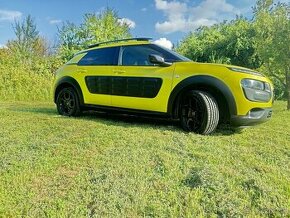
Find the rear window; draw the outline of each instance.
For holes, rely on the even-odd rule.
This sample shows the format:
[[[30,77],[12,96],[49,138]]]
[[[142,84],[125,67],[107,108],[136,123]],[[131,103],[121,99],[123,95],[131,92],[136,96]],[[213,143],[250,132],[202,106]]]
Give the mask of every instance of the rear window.
[[[85,66],[91,66],[102,65],[100,66],[109,65],[117,65],[118,63],[118,61],[119,47],[111,47],[107,48],[104,48],[92,50],[88,51],[88,52],[78,63],[78,65]]]

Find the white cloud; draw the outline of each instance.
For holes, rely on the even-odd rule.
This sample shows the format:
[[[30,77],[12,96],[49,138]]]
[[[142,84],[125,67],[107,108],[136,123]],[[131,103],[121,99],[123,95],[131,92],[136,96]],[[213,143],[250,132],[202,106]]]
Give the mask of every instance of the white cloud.
[[[0,10],[0,21],[13,21],[18,18],[20,18],[22,15],[22,13],[18,11],[4,10]]]
[[[50,19],[49,22],[51,24],[58,24],[62,22],[62,20],[58,19]]]
[[[162,46],[166,48],[171,49],[173,48],[173,43],[169,40],[165,38],[161,38],[159,39],[154,41],[155,44]]]
[[[193,30],[201,26],[209,26],[214,24],[224,19],[226,19],[240,13],[239,10],[232,5],[226,2],[226,0],[203,0],[199,5],[195,6],[190,6],[186,3],[174,0],[175,1],[159,0],[155,0],[155,6],[157,10],[162,10],[166,17],[166,21],[162,22],[157,22],[155,25],[157,32],[163,33],[167,34],[179,31],[184,32],[188,32]]]
[[[3,44],[0,44],[0,49],[7,48],[7,46]]]
[[[274,3],[279,3],[277,2],[283,3],[290,4],[289,1],[290,0],[274,0]]]
[[[136,23],[132,20],[128,18],[121,18],[117,21],[122,25],[128,25],[129,28],[134,29],[136,27]]]

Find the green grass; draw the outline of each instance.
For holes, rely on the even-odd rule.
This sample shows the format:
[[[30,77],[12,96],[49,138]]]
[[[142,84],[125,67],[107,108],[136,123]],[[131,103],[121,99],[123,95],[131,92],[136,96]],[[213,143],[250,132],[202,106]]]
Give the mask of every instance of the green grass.
[[[90,114],[77,118],[69,118],[58,116],[53,105],[48,103],[0,102],[0,217],[117,217],[163,217],[230,216],[275,217],[290,216],[290,112],[285,110],[285,102],[276,102],[273,118],[270,122],[238,132],[231,130],[218,130],[214,135],[206,136],[184,133],[175,125],[167,121],[161,120],[101,114]]]

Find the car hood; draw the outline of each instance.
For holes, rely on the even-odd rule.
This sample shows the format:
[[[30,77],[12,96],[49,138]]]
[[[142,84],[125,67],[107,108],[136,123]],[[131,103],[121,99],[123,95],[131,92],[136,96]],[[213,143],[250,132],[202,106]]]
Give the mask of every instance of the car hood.
[[[195,69],[198,68],[202,69],[206,69],[209,71],[211,71],[213,69],[224,69],[241,73],[248,73],[253,75],[260,76],[264,77],[264,75],[258,71],[243,67],[232,65],[225,64],[209,63],[203,63],[195,62],[191,61],[193,62],[178,62],[175,64],[182,66]]]

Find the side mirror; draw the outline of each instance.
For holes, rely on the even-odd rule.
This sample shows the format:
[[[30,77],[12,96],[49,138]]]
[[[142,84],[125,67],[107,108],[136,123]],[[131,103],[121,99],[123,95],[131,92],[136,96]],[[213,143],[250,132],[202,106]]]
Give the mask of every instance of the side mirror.
[[[164,58],[158,55],[154,54],[150,54],[149,57],[149,61],[154,64],[157,64],[161,66],[167,67],[172,65],[172,63],[166,62],[165,62]]]

